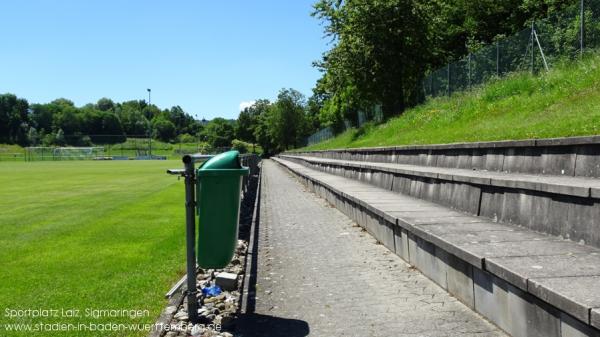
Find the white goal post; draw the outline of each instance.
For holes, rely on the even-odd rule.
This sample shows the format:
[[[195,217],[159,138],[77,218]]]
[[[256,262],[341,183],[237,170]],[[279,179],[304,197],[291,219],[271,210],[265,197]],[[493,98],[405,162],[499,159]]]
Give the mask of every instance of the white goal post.
[[[89,160],[104,156],[104,147],[26,147],[26,160],[30,161],[43,160]]]

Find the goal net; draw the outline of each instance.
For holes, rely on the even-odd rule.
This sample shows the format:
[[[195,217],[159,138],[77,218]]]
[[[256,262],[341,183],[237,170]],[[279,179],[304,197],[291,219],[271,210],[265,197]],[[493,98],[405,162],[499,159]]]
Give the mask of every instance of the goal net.
[[[104,147],[28,147],[26,150],[26,159],[30,161],[43,160],[89,160],[98,158],[104,156]]]

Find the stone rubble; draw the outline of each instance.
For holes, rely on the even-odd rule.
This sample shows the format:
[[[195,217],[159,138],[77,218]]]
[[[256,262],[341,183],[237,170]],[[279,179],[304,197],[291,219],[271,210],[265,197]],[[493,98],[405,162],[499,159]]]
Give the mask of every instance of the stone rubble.
[[[184,295],[184,300],[178,308],[172,307],[167,307],[166,312],[174,314],[170,323],[172,327],[185,327],[177,331],[165,331],[162,337],[233,337],[234,326],[235,320],[240,311],[239,305],[243,275],[243,268],[245,261],[248,244],[245,240],[238,240],[237,247],[233,258],[230,264],[224,269],[198,269],[197,280],[199,309],[200,323],[192,326],[189,321],[189,316],[187,310],[187,299]],[[222,289],[222,294],[212,297],[206,297],[202,294],[201,289],[207,286],[215,285],[216,279],[216,275],[223,272],[237,275],[237,281],[235,285],[235,289],[229,290]]]

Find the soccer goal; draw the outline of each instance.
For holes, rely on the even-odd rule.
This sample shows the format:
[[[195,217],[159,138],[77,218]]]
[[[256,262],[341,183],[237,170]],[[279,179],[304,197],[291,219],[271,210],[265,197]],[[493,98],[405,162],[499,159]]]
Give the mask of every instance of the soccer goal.
[[[26,160],[30,161],[49,160],[89,160],[104,157],[104,147],[26,147]]]

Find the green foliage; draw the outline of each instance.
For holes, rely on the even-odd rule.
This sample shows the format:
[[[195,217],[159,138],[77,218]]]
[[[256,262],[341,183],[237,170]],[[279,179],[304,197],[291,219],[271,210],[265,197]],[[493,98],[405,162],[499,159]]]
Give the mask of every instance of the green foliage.
[[[278,145],[278,150],[284,150],[298,146],[305,136],[305,98],[301,93],[293,89],[283,89],[279,92],[277,100],[270,108],[269,116],[267,122],[269,133],[272,138],[274,143]]]
[[[326,36],[332,38],[332,46],[315,65],[324,73],[317,82],[312,92],[321,100],[319,117],[321,122],[337,131],[343,129],[344,119],[356,126],[358,111],[367,111],[369,107],[380,105],[385,119],[401,113],[407,108],[422,102],[423,98],[421,83],[425,72],[437,68],[493,41],[499,36],[509,36],[530,25],[532,19],[561,15],[564,11],[578,8],[578,2],[556,0],[489,0],[475,1],[463,0],[441,1],[420,0],[414,1],[392,0],[319,0],[314,6],[313,15],[324,23]],[[555,48],[577,49],[572,43],[578,33],[576,15],[569,14],[568,24],[551,27],[541,27],[540,31],[546,31]],[[586,20],[590,23],[589,36],[595,36],[598,23],[587,13]]]
[[[259,123],[258,117],[265,112],[268,108],[271,103],[267,100],[263,99],[259,99],[253,104],[249,107],[244,108],[240,113],[237,120],[236,125],[235,134],[238,139],[251,143],[256,143],[257,141],[254,131],[257,126],[258,121]]]
[[[30,119],[29,121],[28,110],[29,106],[26,100],[18,98],[12,94],[0,95],[0,143],[11,143],[23,145],[27,143],[27,134],[29,127]]]
[[[269,129],[269,119],[271,108],[265,110],[262,114],[257,117],[257,123],[254,130],[254,136],[258,144],[262,147],[264,155],[269,155],[273,153],[277,147],[274,142],[270,134]]]
[[[251,106],[241,111],[236,125],[236,136],[241,140],[253,144],[258,143],[264,155],[269,155],[284,150],[301,146],[307,136],[319,127],[318,115],[322,105],[321,97],[313,96],[307,101],[303,95],[295,89],[280,89],[276,102],[272,103],[265,99],[259,99]]]
[[[200,133],[201,138],[208,143],[211,147],[215,148],[219,148],[230,147],[231,143],[234,138],[234,126],[232,122],[227,120],[223,118],[215,118],[205,125],[204,129]]]
[[[179,136],[179,142],[182,143],[192,143],[196,142],[197,138],[187,133],[185,133],[180,135]]]
[[[197,134],[202,128],[199,122],[185,112],[178,106],[162,110],[153,105],[149,105],[144,101],[128,101],[121,103],[116,103],[108,98],[102,98],[95,104],[88,104],[77,108],[71,100],[60,98],[45,104],[33,104],[29,106],[28,102],[11,94],[0,95],[0,142],[9,143],[17,143],[21,145],[35,145],[41,142],[45,145],[70,145],[79,146],[93,144],[112,144],[124,142],[127,135],[154,136],[165,141],[173,141],[181,134]],[[62,137],[58,140],[56,136],[58,129],[62,130]]]
[[[96,104],[96,108],[101,111],[114,111],[115,107],[115,105],[113,101],[111,99],[107,98],[100,98]]]
[[[154,136],[158,139],[164,141],[168,141],[173,139],[176,135],[176,128],[174,123],[168,120],[163,117],[158,117],[152,121],[154,132]]]
[[[401,116],[392,119],[381,125],[368,124],[361,129],[351,129],[330,140],[307,147],[306,149],[324,149],[352,147],[442,143],[575,136],[600,134],[600,55],[593,54],[578,62],[565,62],[557,65],[547,74],[536,76],[526,73],[518,73],[473,90],[454,94],[450,97],[441,97],[430,100],[424,104],[408,110]]]
[[[321,0],[314,5],[315,10],[313,15],[325,22],[325,33],[336,42],[317,65],[324,73],[319,90],[325,92],[329,97],[329,102],[325,104],[323,121],[330,124],[338,124],[341,117],[347,118],[351,123],[357,123],[356,113],[365,107],[379,103],[383,104],[384,111],[388,116],[402,111],[405,106],[418,102],[420,89],[419,84],[428,63],[432,57],[431,40],[433,35],[431,22],[432,6],[429,1],[375,0],[352,0],[343,2],[335,0]]]
[[[243,141],[237,139],[233,139],[235,140],[232,140],[232,149],[235,150],[236,150],[243,154],[243,153],[247,153],[252,146],[252,144],[247,143]]]
[[[40,138],[36,128],[32,127],[30,127],[30,128],[27,135],[28,143],[33,146],[35,146],[40,143]]]
[[[66,145],[66,142],[64,133],[62,129],[58,129],[55,136],[54,141],[56,145],[62,146]]]

